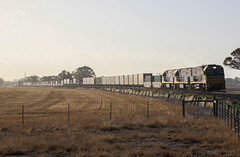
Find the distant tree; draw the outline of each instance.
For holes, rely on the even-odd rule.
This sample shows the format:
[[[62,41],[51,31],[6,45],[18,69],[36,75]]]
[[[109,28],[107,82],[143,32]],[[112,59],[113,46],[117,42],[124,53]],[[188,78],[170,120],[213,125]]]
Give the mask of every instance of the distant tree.
[[[72,79],[72,74],[69,72],[65,70],[62,71],[62,72],[58,74],[58,78],[59,80],[68,79]]]
[[[1,77],[0,79],[0,85],[1,87],[4,86],[4,81]]]
[[[72,73],[75,78],[82,80],[83,78],[90,77],[95,77],[96,76],[95,73],[92,68],[91,68],[87,66],[82,66],[84,67],[80,67],[78,68],[74,71]]]
[[[40,78],[38,76],[35,75],[27,77],[27,81],[31,82],[35,82],[39,81]]]
[[[11,81],[5,81],[4,84],[4,86],[9,87],[13,86],[15,84]]]
[[[235,69],[240,70],[240,48],[239,48],[235,50],[231,53],[231,56],[233,57],[226,57],[223,63],[223,64],[232,68],[233,69]]]

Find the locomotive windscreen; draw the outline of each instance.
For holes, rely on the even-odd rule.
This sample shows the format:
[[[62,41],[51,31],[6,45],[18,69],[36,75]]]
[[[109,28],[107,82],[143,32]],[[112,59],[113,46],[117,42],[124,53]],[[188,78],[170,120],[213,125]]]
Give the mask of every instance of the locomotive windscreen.
[[[208,69],[206,70],[206,74],[207,76],[218,75],[224,75],[224,71],[223,68],[215,67],[215,66],[210,69]]]

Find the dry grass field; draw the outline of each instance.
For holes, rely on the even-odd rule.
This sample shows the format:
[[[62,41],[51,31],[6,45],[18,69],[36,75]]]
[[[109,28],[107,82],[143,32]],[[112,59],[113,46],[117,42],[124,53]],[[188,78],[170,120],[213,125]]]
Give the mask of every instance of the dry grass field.
[[[167,102],[155,99],[101,91],[68,89],[36,88],[0,88],[0,155],[7,156],[23,155],[24,156],[111,156],[166,156],[240,156],[240,146],[239,141],[232,131],[224,123],[210,115],[199,114],[194,116],[195,108],[187,106],[187,116],[183,119],[181,105],[173,102]],[[21,111],[23,104],[25,108],[25,114],[24,125],[22,125]],[[146,119],[147,111],[147,102],[149,102],[150,118]],[[70,122],[68,123],[68,118],[67,114],[68,104],[70,105]],[[112,104],[112,120],[109,119],[110,107],[110,101]]]

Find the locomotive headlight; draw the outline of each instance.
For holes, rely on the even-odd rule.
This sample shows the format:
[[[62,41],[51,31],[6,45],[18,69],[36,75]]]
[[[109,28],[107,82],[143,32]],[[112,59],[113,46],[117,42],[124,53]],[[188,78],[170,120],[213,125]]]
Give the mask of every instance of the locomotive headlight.
[[[213,69],[216,69],[216,66],[214,66]]]

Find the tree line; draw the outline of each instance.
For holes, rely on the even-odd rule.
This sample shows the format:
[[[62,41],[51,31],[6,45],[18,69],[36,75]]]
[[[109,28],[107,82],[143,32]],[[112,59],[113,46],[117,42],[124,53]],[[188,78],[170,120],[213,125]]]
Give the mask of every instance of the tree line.
[[[96,75],[93,69],[87,66],[82,66],[84,67],[80,67],[75,70],[71,72],[64,70],[61,71],[58,75],[46,76],[40,77],[35,75],[26,77],[22,79],[19,80],[19,82],[31,82],[46,81],[50,81],[54,80],[59,81],[65,79],[71,79],[75,78],[81,81],[86,77],[95,77]]]
[[[7,86],[5,87],[9,86],[13,86],[13,82],[11,81],[6,81],[2,78],[0,76],[0,87]]]

